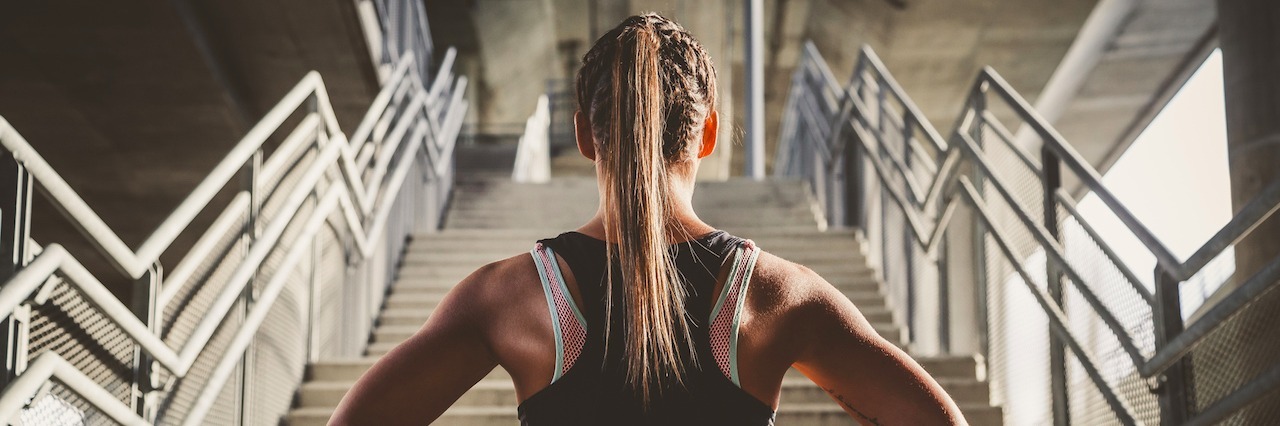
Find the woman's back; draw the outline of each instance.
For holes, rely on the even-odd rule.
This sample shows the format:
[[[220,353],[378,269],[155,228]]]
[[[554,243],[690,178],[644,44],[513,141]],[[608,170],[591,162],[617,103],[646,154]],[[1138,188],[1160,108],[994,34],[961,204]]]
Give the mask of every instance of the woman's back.
[[[730,342],[736,342],[740,295],[748,286],[757,248],[750,242],[718,230],[670,247],[687,296],[685,307],[690,323],[692,354],[683,354],[686,379],[682,385],[664,389],[647,405],[626,386],[626,371],[617,352],[621,346],[623,311],[607,307],[621,305],[621,294],[608,295],[605,242],[578,232],[569,232],[541,241],[532,253],[534,263],[544,262],[539,268],[550,309],[555,309],[558,361],[562,376],[521,403],[518,413],[523,424],[580,424],[605,422],[612,424],[707,424],[716,422],[740,425],[772,424],[773,406],[743,391],[734,381],[735,354]],[[554,255],[568,265],[568,271],[561,271],[558,263],[549,261]],[[576,289],[581,299],[565,298],[569,288]],[[565,283],[564,291],[557,291],[559,283]],[[584,331],[585,338],[570,337]]]

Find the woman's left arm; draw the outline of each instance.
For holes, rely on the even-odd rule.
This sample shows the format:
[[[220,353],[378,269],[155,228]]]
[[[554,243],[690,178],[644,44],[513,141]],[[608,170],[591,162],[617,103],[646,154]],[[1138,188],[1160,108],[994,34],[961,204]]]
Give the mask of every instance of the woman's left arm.
[[[354,385],[342,400],[330,421],[329,425],[377,425],[425,424],[435,420],[463,394],[498,365],[487,343],[487,313],[483,285],[492,268],[485,267],[465,279],[451,290],[432,313],[426,323],[417,333],[382,357]]]

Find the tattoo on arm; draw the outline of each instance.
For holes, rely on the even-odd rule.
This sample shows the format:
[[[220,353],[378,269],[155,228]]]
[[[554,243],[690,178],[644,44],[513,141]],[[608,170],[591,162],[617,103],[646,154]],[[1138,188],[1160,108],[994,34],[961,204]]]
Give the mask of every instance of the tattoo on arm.
[[[831,388],[824,388],[824,390],[834,397],[842,405],[852,411],[862,420],[871,425],[878,426],[884,426],[875,418],[869,416],[856,408],[841,395]]]

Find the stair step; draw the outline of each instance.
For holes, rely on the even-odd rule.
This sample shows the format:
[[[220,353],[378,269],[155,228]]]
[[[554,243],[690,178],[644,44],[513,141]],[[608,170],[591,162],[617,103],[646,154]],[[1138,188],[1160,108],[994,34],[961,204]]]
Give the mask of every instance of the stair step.
[[[377,355],[366,357],[321,361],[308,366],[307,379],[313,381],[354,381],[366,372],[379,358]],[[975,374],[978,361],[972,356],[942,356],[940,357],[921,357],[915,359],[926,371],[939,380],[979,380]],[[511,380],[509,374],[501,367],[497,367],[486,376],[484,380]],[[809,380],[796,369],[790,369],[786,374],[786,380]]]
[[[379,315],[378,324],[379,327],[386,326],[421,326],[433,311],[433,309],[386,309]]]
[[[473,265],[477,266],[524,253],[533,248],[534,241],[525,241],[524,250],[517,249],[515,244],[484,251],[472,250],[457,250],[444,247],[432,250],[411,247],[406,253],[402,261],[403,266]],[[853,247],[841,250],[832,250],[828,247],[813,247],[776,249],[760,246],[771,253],[790,261],[804,265],[834,265],[851,264],[866,267],[867,260]]]
[[[456,281],[466,277],[484,264],[469,265],[457,264],[435,264],[413,263],[400,268],[398,275],[401,279],[414,278],[445,278]],[[871,279],[875,271],[864,264],[856,263],[832,263],[828,264],[815,264],[805,265],[823,277],[832,277],[836,279],[853,279],[864,278]]]
[[[466,392],[454,403],[454,407],[468,407],[497,406],[517,403],[514,385],[509,379],[486,379],[479,382]],[[349,381],[316,381],[303,384],[299,393],[299,406],[304,408],[309,407],[336,407],[343,397],[354,384],[354,380]],[[780,406],[831,403],[831,398],[824,390],[805,378],[785,378],[781,383]],[[989,391],[986,383],[973,380],[939,380],[943,387],[960,406],[989,404]]]
[[[385,343],[389,343],[398,344],[406,340],[417,332],[420,328],[422,323],[401,325],[387,323],[389,324],[380,324],[373,333],[372,343],[376,344]],[[890,323],[871,323],[872,327],[883,337],[891,341],[901,341],[901,330],[896,326]]]
[[[386,309],[379,315],[378,326],[420,326],[424,324],[434,309]],[[891,311],[883,308],[866,307],[859,310],[871,324],[884,324],[886,328],[893,322]],[[976,367],[970,362],[967,367],[971,371],[975,371]]]
[[[384,300],[384,308],[389,309],[418,309],[425,310],[434,308],[443,298],[447,293],[443,291],[439,292],[393,293]],[[878,308],[886,306],[886,301],[883,295],[875,291],[854,291],[846,290],[841,292],[860,308]]]
[[[446,289],[451,288],[484,265],[466,266],[438,265],[411,265],[400,269],[396,276],[397,280],[392,289],[399,287],[407,289],[411,287],[427,289],[431,288]],[[880,289],[879,283],[876,278],[876,271],[865,266],[853,265],[812,265],[808,267],[829,282],[838,287],[846,286],[873,289]]]
[[[859,424],[833,402],[819,404],[796,404],[780,406],[776,418],[776,424],[835,425],[855,425]],[[433,425],[453,425],[482,426],[495,425],[508,426],[517,423],[515,406],[494,406],[490,407],[453,407],[446,411]],[[287,423],[291,426],[325,426],[333,412],[333,408],[304,408],[292,410],[287,417]],[[1003,424],[1003,411],[996,407],[975,407],[961,407],[970,425],[977,426],[999,426]]]
[[[507,241],[526,241],[530,238],[553,236],[572,229],[543,226],[521,229],[498,230],[484,229],[456,229],[448,228],[435,232],[419,233],[412,235],[414,243],[453,243],[471,241],[500,242]],[[743,228],[736,231],[739,236],[759,241],[767,241],[779,244],[803,245],[814,241],[825,242],[842,242],[852,244],[859,243],[853,231],[841,230],[821,231],[817,227],[803,226],[769,226],[753,228]]]
[[[456,235],[450,230],[437,234],[420,234],[415,236],[406,253],[410,257],[442,252],[475,254],[497,259],[528,251],[538,239],[554,237],[577,226],[534,232],[527,232],[516,230],[482,230],[486,233],[469,232]],[[731,234],[754,240],[764,250],[780,255],[794,253],[813,253],[818,256],[845,257],[852,259],[862,259],[861,244],[850,234],[837,234],[810,232],[797,233],[792,227],[793,233],[786,236],[758,235],[758,228]]]
[[[452,277],[426,277],[402,276],[390,289],[391,295],[421,293],[443,293],[450,290],[464,278],[462,276]],[[827,276],[828,281],[838,289],[847,291],[870,292],[877,292],[881,290],[879,283],[870,277],[858,276],[849,277]]]
[[[552,219],[510,218],[483,218],[451,217],[447,219],[446,227],[501,231],[512,229],[524,228],[535,225],[542,226],[555,226],[562,229],[574,229],[591,219],[589,215],[583,216],[568,216]],[[816,227],[816,220],[813,216],[795,217],[765,216],[756,216],[730,217],[711,219],[707,222],[727,230],[731,230],[753,227],[776,225],[784,223],[790,225],[799,225],[810,224]]]

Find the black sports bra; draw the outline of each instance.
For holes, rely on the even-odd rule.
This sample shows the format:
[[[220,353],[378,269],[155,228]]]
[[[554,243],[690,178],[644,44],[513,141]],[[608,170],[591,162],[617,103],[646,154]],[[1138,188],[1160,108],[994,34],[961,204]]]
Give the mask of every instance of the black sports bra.
[[[732,424],[737,425],[772,425],[775,414],[771,407],[739,388],[736,355],[738,319],[751,272],[759,252],[753,243],[718,230],[703,236],[671,247],[688,295],[686,305],[696,359],[683,366],[687,373],[683,387],[663,389],[646,408],[626,383],[626,370],[617,349],[612,349],[606,358],[604,325],[609,321],[613,330],[622,330],[621,292],[615,292],[613,317],[606,319],[605,242],[574,231],[538,241],[531,253],[537,266],[551,314],[556,343],[556,364],[552,383],[520,404],[518,413],[523,426],[589,424],[634,425],[647,424],[678,425]],[[558,266],[556,254],[570,266],[582,296],[583,304],[580,310],[568,293]],[[722,265],[731,269],[721,292],[712,295]],[[610,348],[623,348],[622,332],[611,335]]]

